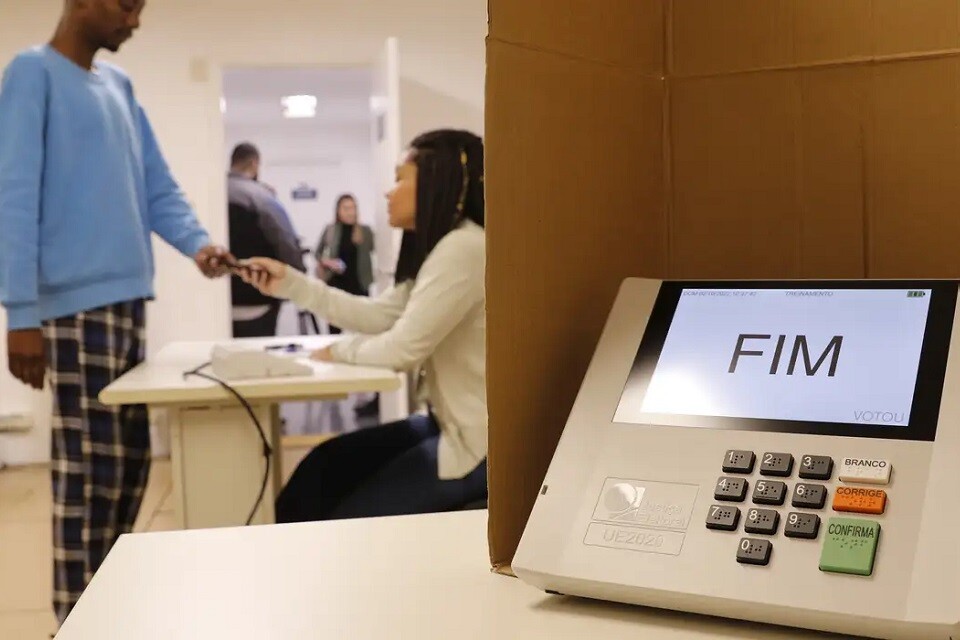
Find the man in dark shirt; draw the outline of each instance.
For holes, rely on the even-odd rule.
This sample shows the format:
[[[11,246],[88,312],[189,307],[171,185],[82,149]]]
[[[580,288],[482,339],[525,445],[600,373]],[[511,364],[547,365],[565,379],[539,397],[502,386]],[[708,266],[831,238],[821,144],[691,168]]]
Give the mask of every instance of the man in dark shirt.
[[[230,251],[239,259],[261,256],[274,258],[300,271],[305,271],[302,251],[288,219],[285,223],[277,213],[273,193],[257,180],[260,166],[260,153],[253,144],[243,143],[236,146],[232,154],[228,185]],[[238,338],[275,336],[281,301],[264,296],[235,276],[232,281],[233,335]]]

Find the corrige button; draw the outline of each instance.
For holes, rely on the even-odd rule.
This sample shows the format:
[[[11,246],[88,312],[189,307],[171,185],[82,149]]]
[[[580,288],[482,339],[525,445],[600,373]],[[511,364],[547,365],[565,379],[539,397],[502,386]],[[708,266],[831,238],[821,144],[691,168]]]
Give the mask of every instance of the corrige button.
[[[883,485],[889,484],[892,470],[892,466],[888,460],[879,459],[855,458],[847,457],[842,459],[838,476],[841,482],[852,483],[878,484]]]
[[[879,515],[884,513],[886,504],[887,495],[885,491],[881,489],[850,487],[838,487],[834,495],[833,511]]]

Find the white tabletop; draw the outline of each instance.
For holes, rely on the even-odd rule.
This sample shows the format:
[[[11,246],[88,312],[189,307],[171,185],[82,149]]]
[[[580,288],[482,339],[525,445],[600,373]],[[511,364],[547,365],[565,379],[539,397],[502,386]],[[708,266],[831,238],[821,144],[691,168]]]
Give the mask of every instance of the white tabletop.
[[[492,574],[487,560],[486,511],[420,516],[124,536],[119,540],[56,639],[61,640],[239,640],[396,639],[435,640],[534,638],[628,640],[794,640],[827,637],[811,633],[575,599],[549,596],[513,578]]]
[[[153,358],[138,366],[109,386],[100,395],[100,400],[109,405],[144,403],[154,405],[164,405],[231,400],[229,393],[211,381],[196,377],[184,378],[184,373],[210,360],[214,342],[177,342],[166,346]],[[361,392],[394,391],[402,385],[399,376],[390,370],[329,363],[311,362],[316,374],[309,377],[291,377],[231,382],[232,386],[248,400],[296,401]],[[301,337],[229,341],[233,344],[247,344],[258,347],[295,343],[303,345],[307,352],[329,345],[337,336],[310,336]]]

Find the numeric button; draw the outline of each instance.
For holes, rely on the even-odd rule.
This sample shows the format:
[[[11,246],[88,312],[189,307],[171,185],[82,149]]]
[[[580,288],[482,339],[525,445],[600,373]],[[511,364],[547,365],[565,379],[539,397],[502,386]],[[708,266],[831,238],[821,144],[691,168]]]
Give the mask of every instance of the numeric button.
[[[722,469],[724,473],[749,474],[753,472],[756,459],[756,455],[753,451],[739,450],[730,450],[726,452]]]
[[[832,475],[834,463],[832,458],[827,456],[820,456],[802,455],[799,471],[799,477],[803,479],[818,480],[825,481],[830,479]]]
[[[768,453],[763,453],[760,469],[760,474],[765,476],[782,477],[789,477],[792,472],[794,461],[793,455],[786,453]]]
[[[794,489],[792,501],[792,506],[797,508],[816,509],[822,509],[826,503],[827,491],[826,487],[822,485],[798,483]]]
[[[810,539],[816,539],[818,536],[821,522],[819,516],[815,514],[791,512],[787,517],[784,529],[784,535],[789,538]]]
[[[714,496],[716,500],[730,502],[743,502],[746,498],[749,482],[743,478],[721,477],[717,483]]]
[[[784,482],[777,481],[761,480],[756,483],[753,495],[753,502],[756,504],[780,506],[784,504],[787,493],[787,486]]]
[[[737,562],[743,564],[765,566],[769,564],[772,551],[772,544],[769,540],[746,538],[742,538],[737,553]]]
[[[745,533],[768,535],[775,535],[779,527],[779,514],[777,511],[768,509],[750,509],[747,513],[746,521],[744,527]]]
[[[738,527],[740,516],[740,510],[736,507],[731,506],[713,505],[710,508],[706,523],[707,529],[726,531],[735,531]]]

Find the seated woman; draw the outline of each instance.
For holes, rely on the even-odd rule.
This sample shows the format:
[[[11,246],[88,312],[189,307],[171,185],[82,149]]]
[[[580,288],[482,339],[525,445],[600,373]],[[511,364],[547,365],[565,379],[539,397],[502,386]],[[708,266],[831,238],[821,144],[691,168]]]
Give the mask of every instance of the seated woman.
[[[278,523],[450,511],[486,497],[487,414],[485,388],[485,211],[483,178],[484,154],[482,139],[468,132],[443,130],[424,134],[413,141],[405,159],[397,169],[395,187],[387,194],[390,225],[404,230],[394,286],[374,299],[339,291],[320,281],[312,281],[279,262],[258,258],[249,261],[241,276],[269,296],[288,298],[354,334],[313,355],[321,360],[421,372],[419,387],[431,409],[428,415],[416,415],[399,422],[349,433],[319,445],[303,460],[278,498],[275,512]]]

